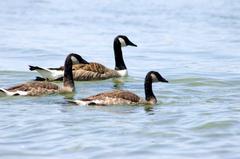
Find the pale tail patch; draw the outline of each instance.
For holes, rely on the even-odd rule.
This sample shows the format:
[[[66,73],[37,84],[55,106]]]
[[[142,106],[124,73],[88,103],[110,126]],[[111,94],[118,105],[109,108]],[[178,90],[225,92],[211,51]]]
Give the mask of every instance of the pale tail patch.
[[[94,101],[90,101],[76,100],[69,100],[70,103],[74,103],[78,105],[86,106],[90,104],[90,103],[94,103],[97,101],[92,102]],[[96,102],[96,104],[97,104],[97,103]]]
[[[122,77],[127,76],[128,75],[128,71],[126,70],[117,70],[118,74]]]
[[[28,95],[28,92],[24,91],[19,91],[11,92],[6,90],[2,88],[0,88],[0,96],[16,96],[21,95],[19,96],[24,96]]]

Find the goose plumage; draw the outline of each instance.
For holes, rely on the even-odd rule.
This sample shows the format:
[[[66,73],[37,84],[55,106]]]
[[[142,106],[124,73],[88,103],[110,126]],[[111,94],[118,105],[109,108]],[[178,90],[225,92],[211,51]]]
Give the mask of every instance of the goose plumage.
[[[75,54],[69,54],[66,58],[64,66],[64,72],[63,83],[63,87],[61,87],[56,84],[46,81],[33,81],[17,85],[6,89],[2,88],[0,88],[0,95],[7,96],[20,96],[18,95],[27,96],[37,96],[47,94],[60,93],[69,92],[73,92],[75,88],[74,85],[72,70],[72,65],[75,64],[79,63],[80,62],[76,59],[80,58],[79,55]]]
[[[72,100],[69,102],[72,102],[81,105],[129,105],[134,104],[132,105],[139,104],[152,104],[152,105],[157,103],[157,100],[152,90],[152,83],[155,82],[169,82],[161,76],[158,72],[154,71],[149,71],[151,72],[148,72],[145,78],[144,86],[145,92],[145,99],[142,98],[137,95],[136,94],[129,91],[121,90],[117,90],[106,92],[101,93],[85,98],[77,100]]]
[[[118,35],[114,40],[113,44],[115,60],[115,69],[111,69],[99,63],[93,62],[88,63],[87,61],[82,59],[79,64],[73,66],[73,76],[74,80],[80,81],[99,80],[103,80],[111,78],[126,76],[128,75],[128,73],[127,68],[123,59],[122,50],[121,48],[127,46],[133,46],[137,47],[137,45],[130,41],[126,36],[122,35]],[[63,67],[55,68],[43,68],[36,66],[30,66],[29,70],[33,71],[34,70],[41,74],[42,77],[38,77],[37,79],[42,80],[51,80],[49,81],[56,80],[62,80],[63,74]]]

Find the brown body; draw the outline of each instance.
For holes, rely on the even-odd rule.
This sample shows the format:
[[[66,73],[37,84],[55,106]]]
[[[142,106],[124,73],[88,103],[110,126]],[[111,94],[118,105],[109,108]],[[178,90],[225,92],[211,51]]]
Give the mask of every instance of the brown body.
[[[121,76],[118,72],[118,71],[110,69],[101,64],[93,62],[86,64],[77,64],[73,65],[72,69],[73,75],[73,79],[77,81],[83,81],[100,80],[105,80],[105,79],[121,77]],[[62,71],[62,72],[64,71],[64,67],[62,66],[58,68],[49,68],[49,70],[53,70]],[[58,78],[57,80],[62,80],[62,78]],[[47,79],[50,80],[51,82],[51,79]]]
[[[143,100],[140,97],[133,93],[128,91],[120,90],[115,90],[115,91],[100,93],[96,95],[88,97],[88,98],[83,99],[83,100],[95,102],[97,104],[107,105],[114,104],[135,104],[140,102]]]
[[[44,82],[32,81],[34,82],[30,82],[22,84],[17,85],[13,87],[6,89],[10,92],[16,92],[18,91],[25,92],[30,96],[37,96],[45,94],[51,94],[60,92],[60,87],[58,85],[48,82]],[[20,94],[13,94],[16,95],[22,95]]]
[[[140,98],[140,97],[133,93],[128,91],[120,90],[114,90],[116,91],[111,91],[97,94],[97,95],[92,96],[82,99],[73,101],[76,103],[82,105],[132,105],[142,103],[144,103],[144,100]]]

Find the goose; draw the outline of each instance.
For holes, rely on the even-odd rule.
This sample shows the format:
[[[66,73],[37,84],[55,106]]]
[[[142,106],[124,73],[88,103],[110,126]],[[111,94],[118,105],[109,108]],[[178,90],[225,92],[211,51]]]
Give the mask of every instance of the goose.
[[[115,69],[111,69],[99,63],[94,62],[77,64],[73,66],[73,76],[74,80],[81,81],[99,80],[103,80],[111,78],[127,76],[128,74],[127,68],[123,59],[122,49],[120,48],[127,46],[132,46],[137,47],[137,45],[130,41],[127,36],[123,35],[118,35],[114,40],[113,44],[115,60]],[[29,68],[32,71],[36,71],[41,74],[42,77],[38,77],[35,79],[40,80],[48,80],[52,81],[57,80],[62,80],[63,74],[63,67],[55,68],[48,68],[48,69],[30,65]]]
[[[148,104],[153,105],[157,103],[157,100],[153,92],[152,87],[152,83],[155,82],[169,82],[161,76],[158,72],[154,71],[149,71],[151,72],[148,72],[145,78],[144,86],[145,92],[145,99],[144,99],[133,93],[129,91],[121,90],[115,90],[113,91],[100,93],[96,95],[91,96],[86,98],[74,100],[69,100],[69,102],[74,103],[80,105],[129,105],[144,104]]]
[[[17,85],[6,89],[2,88],[0,88],[0,95],[3,96],[38,96],[46,94],[61,93],[74,92],[75,89],[74,84],[73,76],[72,71],[72,65],[75,64],[79,63],[79,59],[81,59],[81,57],[79,55],[71,53],[66,58],[64,66],[64,72],[63,83],[63,87],[61,87],[56,84],[46,81],[33,81]]]

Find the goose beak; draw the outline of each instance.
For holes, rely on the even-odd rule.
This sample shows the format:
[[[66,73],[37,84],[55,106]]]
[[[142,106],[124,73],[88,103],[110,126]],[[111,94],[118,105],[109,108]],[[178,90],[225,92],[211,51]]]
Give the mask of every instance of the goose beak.
[[[165,79],[163,78],[159,81],[162,82],[168,83],[169,82]]]
[[[128,45],[132,46],[137,47],[137,45],[133,43],[129,40]]]

